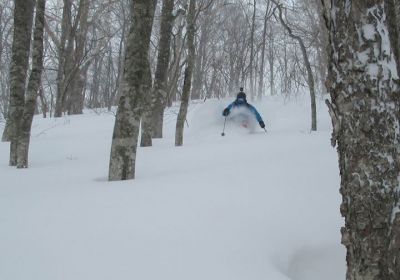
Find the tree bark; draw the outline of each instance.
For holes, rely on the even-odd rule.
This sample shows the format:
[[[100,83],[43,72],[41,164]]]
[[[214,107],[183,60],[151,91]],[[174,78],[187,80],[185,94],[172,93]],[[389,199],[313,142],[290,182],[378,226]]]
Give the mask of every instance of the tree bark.
[[[400,4],[398,1],[394,0],[385,0],[385,9],[387,16],[388,20],[387,20],[390,39],[390,41],[394,55],[397,69],[397,72],[400,73]]]
[[[112,140],[109,173],[109,181],[133,179],[135,176],[135,168],[136,154],[140,122],[143,110],[145,79],[147,73],[146,69],[155,7],[157,1],[141,0],[135,0],[132,4],[132,13],[133,17],[131,27],[128,38],[125,61],[123,92],[120,98],[116,118]]]
[[[111,111],[111,106],[116,105],[122,92],[123,78],[123,72],[125,60],[124,59],[126,51],[126,37],[128,22],[127,17],[123,4],[121,4],[122,26],[121,25],[122,32],[120,40],[118,50],[119,48],[118,57],[117,70],[116,85],[112,92],[110,100],[110,104],[108,106],[108,111]],[[132,12],[129,12],[128,15],[129,18]]]
[[[180,109],[178,114],[176,126],[175,142],[175,146],[183,146],[183,136],[184,126],[187,114],[188,107],[189,103],[192,79],[193,69],[195,57],[195,47],[194,43],[195,31],[195,20],[196,4],[196,0],[190,0],[189,7],[189,11],[187,17],[187,29],[188,27],[187,36],[187,45],[188,49],[187,64],[185,71],[184,79],[184,83],[182,93]]]
[[[109,111],[111,111],[111,107],[115,104],[115,99],[119,99],[116,97],[119,96],[120,90],[122,87],[123,73],[124,63],[124,59],[123,59],[125,52],[125,36],[126,24],[126,20],[123,20],[123,22],[122,27],[121,25],[122,31],[121,38],[119,44],[119,50],[117,60],[118,58],[117,68],[116,85],[112,92],[110,98],[108,106],[107,104],[108,110]]]
[[[167,77],[170,55],[171,34],[174,20],[173,14],[174,0],[165,0],[163,2],[162,15],[160,29],[159,49],[158,53],[154,84],[152,106],[152,120],[151,122],[152,126],[145,128],[150,130],[154,138],[162,138],[164,110],[166,104],[167,92]]]
[[[17,168],[28,168],[28,155],[32,121],[34,115],[38,93],[41,82],[41,78],[43,66],[43,44],[44,22],[45,6],[46,0],[37,0],[36,8],[35,25],[32,52],[32,68],[28,84],[24,109],[18,134],[17,157]]]
[[[143,117],[141,123],[141,139],[140,146],[143,147],[147,147],[152,146],[152,129],[148,129],[152,127],[152,121],[151,98],[151,94],[147,94],[144,99],[144,110]],[[152,80],[151,69],[149,61],[147,61],[145,77],[143,82],[144,86],[144,91],[147,92],[151,92],[152,86]]]
[[[43,86],[41,85],[39,89],[39,95],[41,103],[41,108],[43,116],[43,118],[46,118],[47,116],[48,109],[48,105],[45,98],[44,93]]]
[[[10,70],[10,97],[9,116],[7,120],[5,132],[9,135],[3,135],[3,139],[6,140],[11,141],[10,148],[10,156],[9,165],[14,167],[17,163],[17,156],[18,134],[20,127],[20,122],[24,108],[26,79],[29,66],[29,58],[31,37],[34,5],[34,0],[15,0],[14,17],[14,30],[12,50],[12,58]]]
[[[90,94],[89,107],[92,108],[99,108],[100,106],[99,95],[100,97],[100,83],[102,68],[104,64],[103,62],[103,58],[100,54],[95,56],[94,61],[93,74],[93,78],[90,90]]]
[[[333,127],[332,144],[337,143],[341,181],[340,192],[342,196],[341,212],[345,219],[345,225],[342,229],[342,242],[347,248],[347,270],[346,279],[351,280],[400,280],[400,213],[399,162],[400,137],[398,132],[399,124],[399,95],[398,74],[396,69],[388,32],[388,19],[385,13],[384,0],[359,0],[347,1],[333,0],[329,13],[325,13],[329,34],[330,55],[327,87],[330,93],[332,103],[328,102]]]

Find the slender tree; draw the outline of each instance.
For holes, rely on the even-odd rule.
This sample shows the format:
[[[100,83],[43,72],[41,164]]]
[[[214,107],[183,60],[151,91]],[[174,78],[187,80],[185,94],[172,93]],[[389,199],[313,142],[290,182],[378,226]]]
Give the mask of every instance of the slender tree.
[[[163,3],[162,14],[160,26],[160,34],[158,55],[154,83],[152,106],[152,121],[148,122],[153,125],[145,129],[150,130],[154,138],[162,138],[163,119],[167,96],[167,85],[168,69],[170,57],[171,33],[174,20],[173,12],[174,0],[165,0]]]
[[[175,146],[183,146],[183,136],[184,126],[187,114],[190,96],[195,56],[195,43],[194,45],[195,30],[196,0],[190,0],[189,6],[189,10],[187,16],[187,29],[188,27],[187,36],[187,46],[188,50],[187,63],[184,76],[184,82],[179,113],[177,118],[175,138]]]
[[[269,39],[269,58],[268,56],[270,75],[270,93],[272,97],[275,93],[275,84],[274,65],[275,60],[274,43],[274,28],[272,27],[270,27]]]
[[[266,48],[267,30],[267,24],[273,12],[270,1],[267,1],[267,4],[263,21],[262,43],[261,48],[261,63],[259,71],[259,78],[258,95],[258,100],[261,100],[262,98],[263,93],[264,89],[264,83],[265,53]]]
[[[293,33],[292,29],[288,25],[283,18],[282,7],[276,0],[272,0],[276,5],[278,9],[279,13],[279,19],[282,25],[287,31],[290,37],[294,39],[298,42],[302,52],[303,58],[304,63],[307,71],[307,83],[309,88],[311,104],[311,130],[316,132],[317,128],[317,119],[316,106],[315,85],[314,78],[312,70],[311,65],[303,39],[299,36]]]
[[[357,0],[349,1],[333,0],[329,9],[325,14],[329,35],[330,56],[327,86],[331,96],[331,103],[327,101],[333,125],[332,144],[337,146],[341,179],[340,192],[342,196],[341,212],[345,219],[345,225],[342,229],[342,242],[347,248],[347,280],[396,280],[400,279],[400,195],[399,180],[400,164],[399,105],[399,74],[395,66],[396,50],[391,47],[389,27],[391,20],[386,14],[384,0]]]
[[[10,84],[9,80],[10,68],[10,63],[11,59],[10,57],[12,41],[12,22],[13,14],[11,8],[15,4],[10,2],[12,1],[6,2],[0,2],[0,65],[3,67],[0,67],[0,123],[3,123],[7,118],[9,103],[9,90]],[[7,132],[2,135],[6,136]]]
[[[185,42],[185,38],[183,34],[183,31],[185,27],[185,19],[184,15],[177,18],[177,32],[173,36],[174,40],[172,45],[173,53],[173,57],[170,64],[170,69],[168,77],[167,106],[172,106],[172,102],[176,100],[177,93],[179,85],[179,80],[182,69],[185,64],[180,62],[183,58],[183,55],[185,47],[184,40]]]
[[[88,28],[89,0],[79,0],[79,3],[76,7],[77,11],[73,11],[72,7],[75,7],[72,0],[64,0],[63,13],[61,27],[61,39],[57,41],[58,49],[57,93],[56,100],[55,117],[60,117],[65,110],[70,114],[81,114],[83,109],[83,103],[84,99],[83,92],[86,74],[91,61],[86,58],[85,50]]]
[[[9,162],[10,166],[15,166],[17,163],[17,156],[18,134],[20,123],[24,108],[25,90],[27,73],[29,66],[29,59],[31,35],[34,6],[34,0],[15,0],[14,17],[14,30],[12,52],[12,58],[10,70],[10,99],[9,114],[7,120],[6,127],[4,131],[3,139],[11,141],[10,148],[10,158]]]
[[[125,61],[123,91],[119,101],[112,141],[109,172],[109,181],[132,179],[135,177],[135,164],[139,130],[143,109],[146,84],[147,66],[147,62],[156,1],[142,0],[132,1],[132,23],[128,37]]]
[[[191,98],[193,100],[204,98],[202,90],[204,78],[207,74],[205,70],[207,59],[207,46],[210,34],[213,30],[209,27],[212,27],[212,21],[215,16],[215,12],[210,8],[205,11],[204,15],[201,19],[201,23],[198,23],[198,29],[200,33],[199,38],[197,44],[196,56],[193,75],[193,82]]]
[[[144,107],[143,105],[144,110],[142,119],[141,124],[141,140],[140,145],[141,147],[145,147],[152,146],[152,135],[151,133],[152,129],[151,130],[152,124],[152,115],[151,104],[152,94],[146,94],[144,100]],[[149,60],[146,65],[146,71],[143,83],[145,92],[151,93],[152,87],[152,79],[150,63]]]
[[[37,0],[36,7],[35,26],[33,38],[32,57],[32,68],[29,79],[22,118],[20,122],[20,127],[18,133],[17,158],[17,168],[28,168],[28,154],[32,121],[35,111],[37,98],[41,82],[41,78],[43,66],[43,41],[45,8],[46,0]]]
[[[68,76],[69,80],[65,81],[68,85],[67,95],[68,101],[67,108],[68,114],[82,114],[84,105],[84,88],[86,81],[87,70],[92,60],[85,59],[85,49],[88,31],[88,17],[90,4],[90,0],[79,0],[78,17],[76,20],[78,27],[72,27],[77,30],[74,37],[75,47],[73,54],[73,66]]]
[[[250,41],[250,62],[249,66],[250,76],[250,95],[253,100],[257,94],[253,91],[255,90],[253,77],[254,67],[254,55],[255,57],[254,46],[255,35],[256,21],[256,13],[257,9],[256,4],[256,0],[253,0],[253,12],[251,24]]]
[[[67,66],[69,62],[67,58],[71,58],[71,50],[67,46],[69,35],[72,32],[71,27],[71,11],[72,5],[71,0],[64,0],[63,12],[62,16],[61,29],[61,35],[60,40],[57,46],[58,52],[58,66],[56,84],[57,82],[57,91],[55,108],[54,117],[61,117],[65,106],[66,94],[65,89],[65,74]]]

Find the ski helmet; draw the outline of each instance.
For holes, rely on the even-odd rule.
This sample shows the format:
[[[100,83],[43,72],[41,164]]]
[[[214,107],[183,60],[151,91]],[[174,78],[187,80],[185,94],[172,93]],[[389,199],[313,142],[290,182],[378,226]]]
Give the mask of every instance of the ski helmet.
[[[237,95],[236,99],[241,102],[246,102],[246,94],[243,92],[239,92]]]

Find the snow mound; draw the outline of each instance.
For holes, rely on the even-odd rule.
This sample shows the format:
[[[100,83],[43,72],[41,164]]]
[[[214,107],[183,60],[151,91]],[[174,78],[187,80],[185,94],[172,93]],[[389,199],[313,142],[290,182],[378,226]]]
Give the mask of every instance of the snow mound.
[[[108,113],[88,112],[83,115],[56,119],[34,118],[29,169],[19,170],[8,167],[8,143],[0,143],[0,279],[15,280],[93,280],[111,279],[170,280],[254,280],[261,279],[286,280],[343,279],[345,274],[345,254],[340,242],[340,228],[343,222],[340,213],[339,176],[336,151],[330,147],[330,121],[323,102],[319,104],[319,132],[309,133],[309,105],[306,97],[288,101],[275,97],[254,104],[267,123],[268,135],[262,130],[252,134],[226,126],[226,137],[220,137],[224,121],[221,112],[232,100],[209,100],[192,104],[189,112],[183,147],[173,147],[177,106],[167,110],[163,139],[154,141],[154,147],[138,148],[136,180],[110,183],[106,181],[114,116]]]

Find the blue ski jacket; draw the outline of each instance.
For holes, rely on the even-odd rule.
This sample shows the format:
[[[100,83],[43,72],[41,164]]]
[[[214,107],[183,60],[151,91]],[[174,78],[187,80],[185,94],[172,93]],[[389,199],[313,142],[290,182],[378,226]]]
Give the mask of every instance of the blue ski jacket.
[[[228,106],[224,111],[228,110],[228,114],[230,113],[232,109],[239,108],[246,108],[254,115],[258,122],[263,122],[263,120],[261,116],[256,109],[256,108],[248,103],[247,103],[246,99],[241,98],[237,98],[235,101],[228,105]]]

